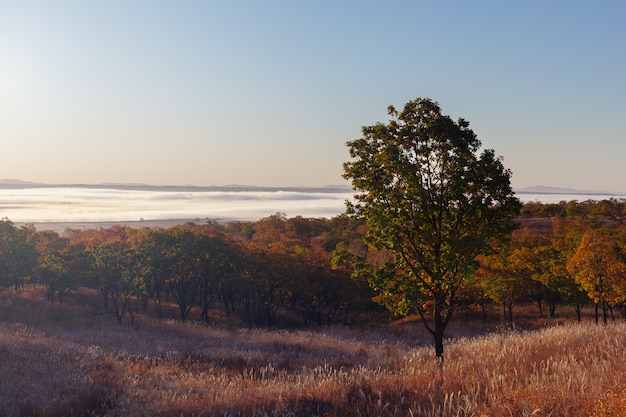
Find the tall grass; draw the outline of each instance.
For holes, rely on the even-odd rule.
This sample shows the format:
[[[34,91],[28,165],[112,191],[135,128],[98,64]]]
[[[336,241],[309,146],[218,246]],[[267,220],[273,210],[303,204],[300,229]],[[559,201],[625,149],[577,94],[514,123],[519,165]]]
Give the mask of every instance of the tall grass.
[[[0,292],[0,415],[11,416],[331,416],[626,416],[626,325],[564,324],[532,331],[500,331],[481,336],[458,338],[448,342],[444,366],[437,366],[431,346],[422,346],[414,340],[430,342],[415,326],[389,327],[367,330],[336,328],[324,331],[250,331],[141,319],[138,327],[120,326],[110,317],[96,315],[77,306],[47,304],[36,294]]]

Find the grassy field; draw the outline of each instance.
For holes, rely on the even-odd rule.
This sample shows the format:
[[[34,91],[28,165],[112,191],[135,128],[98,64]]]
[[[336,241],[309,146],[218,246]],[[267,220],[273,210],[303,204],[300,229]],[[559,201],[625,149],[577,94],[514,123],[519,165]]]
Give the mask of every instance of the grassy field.
[[[0,292],[0,416],[381,416],[626,416],[626,324],[603,325],[564,323],[531,331],[496,331],[485,333],[482,327],[461,322],[452,324],[443,367],[436,366],[429,336],[416,323],[365,329],[334,328],[317,331],[283,331],[241,330],[140,318],[135,326],[117,324],[115,319],[71,303],[50,305],[37,290]]]

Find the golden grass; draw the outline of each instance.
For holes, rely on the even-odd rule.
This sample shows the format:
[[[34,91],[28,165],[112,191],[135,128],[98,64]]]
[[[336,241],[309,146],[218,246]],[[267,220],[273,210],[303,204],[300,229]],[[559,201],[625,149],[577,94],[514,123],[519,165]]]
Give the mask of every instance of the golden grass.
[[[432,347],[414,343],[415,326],[363,330],[338,328],[321,331],[250,331],[141,319],[138,326],[118,326],[114,319],[75,306],[46,304],[37,293],[6,293],[0,295],[0,415],[9,416],[443,416],[626,416],[626,325],[564,324],[529,332],[502,331],[472,338],[459,338],[447,343],[445,365],[437,367]],[[430,343],[421,331],[418,341]]]

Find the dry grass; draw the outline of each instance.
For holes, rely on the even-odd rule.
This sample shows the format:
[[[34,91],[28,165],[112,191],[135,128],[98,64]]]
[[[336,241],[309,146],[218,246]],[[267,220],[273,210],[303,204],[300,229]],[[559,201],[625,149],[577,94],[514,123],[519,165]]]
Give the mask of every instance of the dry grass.
[[[410,326],[365,330],[337,328],[321,332],[303,331],[247,331],[141,319],[138,327],[120,326],[113,319],[70,305],[47,305],[37,293],[0,292],[0,416],[15,416],[373,416],[626,416],[626,325],[621,323],[598,327],[592,324],[564,324],[529,332],[503,331],[472,338],[459,338],[447,344],[445,365],[440,369],[435,363],[432,348],[414,343],[415,328]]]

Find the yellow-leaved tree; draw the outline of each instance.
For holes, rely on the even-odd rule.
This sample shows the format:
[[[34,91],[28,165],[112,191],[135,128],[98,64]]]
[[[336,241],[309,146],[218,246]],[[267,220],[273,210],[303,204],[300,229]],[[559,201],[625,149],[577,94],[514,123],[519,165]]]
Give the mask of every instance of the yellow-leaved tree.
[[[590,229],[583,234],[579,245],[567,265],[568,270],[574,275],[577,283],[584,289],[595,304],[595,319],[598,324],[598,307],[602,306],[603,320],[606,325],[609,306],[624,301],[620,299],[622,291],[618,290],[623,286],[626,275],[626,264],[623,260],[616,240],[611,236],[598,230]]]

